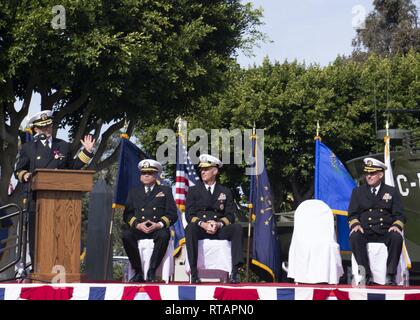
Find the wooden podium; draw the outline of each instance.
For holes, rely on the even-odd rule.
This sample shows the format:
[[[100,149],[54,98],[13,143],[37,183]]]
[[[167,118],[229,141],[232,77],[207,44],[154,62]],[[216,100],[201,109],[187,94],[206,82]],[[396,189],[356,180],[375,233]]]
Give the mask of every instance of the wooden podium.
[[[92,190],[94,171],[78,170],[37,169],[32,177],[31,188],[36,194],[36,229],[35,252],[35,265],[33,279],[51,282],[58,274],[62,275],[65,270],[66,282],[81,282],[80,267],[81,223],[82,197],[84,192],[88,192]]]

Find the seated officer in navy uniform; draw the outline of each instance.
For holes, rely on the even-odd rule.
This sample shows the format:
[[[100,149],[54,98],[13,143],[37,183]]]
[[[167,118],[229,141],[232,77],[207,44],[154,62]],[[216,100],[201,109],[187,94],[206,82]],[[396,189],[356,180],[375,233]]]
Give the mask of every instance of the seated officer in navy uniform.
[[[155,273],[161,262],[166,252],[170,238],[170,232],[169,227],[175,223],[177,219],[177,208],[173,197],[171,188],[157,184],[157,177],[162,172],[162,167],[160,163],[151,159],[141,160],[138,166],[141,173],[140,179],[141,183],[140,187],[132,188],[129,192],[123,216],[123,220],[130,227],[123,232],[122,239],[123,245],[132,266],[135,271],[135,275],[129,280],[132,282],[144,282],[144,276],[137,241],[143,239],[154,239],[154,247],[150,262],[146,280],[152,282],[156,282],[156,277]]]
[[[240,224],[234,224],[237,208],[233,200],[232,193],[228,188],[216,183],[216,178],[222,163],[218,158],[203,153],[200,157],[199,169],[202,181],[196,185],[189,188],[186,200],[186,219],[188,223],[186,230],[186,244],[189,262],[191,270],[191,283],[199,283],[197,268],[198,240],[207,239],[211,239],[230,240],[232,252],[232,271],[230,277],[230,283],[239,283],[238,269],[243,263],[242,234],[242,228]]]
[[[53,113],[49,109],[36,114],[29,119],[28,123],[28,127],[32,128],[35,134],[32,140],[24,144],[21,148],[14,173],[19,182],[24,183],[30,182],[32,174],[35,170],[40,168],[49,169],[80,169],[85,165],[90,162],[93,156],[92,152],[95,142],[91,135],[87,135],[80,141],[84,148],[74,159],[70,149],[70,144],[60,139],[52,137],[53,127]],[[36,193],[32,193],[28,190],[29,195],[27,201],[28,211],[29,251],[32,263],[34,265],[35,242],[36,206]]]
[[[369,263],[367,248],[367,243],[372,242],[382,242],[387,246],[388,252],[386,285],[396,285],[396,275],[403,244],[402,232],[406,219],[403,213],[401,199],[399,193],[396,188],[386,185],[383,180],[384,172],[386,168],[385,164],[380,161],[373,158],[364,158],[364,168],[366,183],[354,189],[351,198],[348,211],[348,216],[350,228],[350,244],[354,255],[358,265],[363,267],[365,271],[365,280],[367,285],[374,284]]]

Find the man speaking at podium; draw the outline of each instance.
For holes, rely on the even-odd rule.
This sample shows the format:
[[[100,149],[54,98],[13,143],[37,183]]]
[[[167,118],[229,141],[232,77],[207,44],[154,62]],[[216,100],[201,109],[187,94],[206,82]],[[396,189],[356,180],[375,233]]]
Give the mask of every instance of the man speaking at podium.
[[[53,127],[53,113],[49,109],[38,113],[31,117],[28,123],[29,127],[33,128],[35,134],[32,140],[24,144],[21,149],[15,170],[15,177],[22,183],[29,183],[33,172],[37,169],[80,169],[91,160],[93,156],[92,151],[95,141],[91,135],[87,135],[80,141],[84,148],[75,159],[71,156],[70,144],[60,139],[52,137]],[[36,194],[29,191],[28,200],[28,219],[29,241],[29,251],[33,267],[34,265],[34,257],[36,213]]]

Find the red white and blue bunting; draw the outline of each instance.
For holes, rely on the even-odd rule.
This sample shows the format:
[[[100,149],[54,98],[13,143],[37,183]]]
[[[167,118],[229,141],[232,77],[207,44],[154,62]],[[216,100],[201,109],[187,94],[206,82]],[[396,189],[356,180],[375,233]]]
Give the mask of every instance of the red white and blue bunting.
[[[159,285],[145,284],[134,285],[123,283],[117,284],[99,283],[93,284],[73,283],[69,284],[43,285],[39,284],[0,284],[0,300],[420,300],[420,287],[388,288],[354,288],[346,286],[326,287],[285,285],[287,286],[263,285],[250,286],[246,285],[237,286],[219,285],[186,285],[165,284]]]

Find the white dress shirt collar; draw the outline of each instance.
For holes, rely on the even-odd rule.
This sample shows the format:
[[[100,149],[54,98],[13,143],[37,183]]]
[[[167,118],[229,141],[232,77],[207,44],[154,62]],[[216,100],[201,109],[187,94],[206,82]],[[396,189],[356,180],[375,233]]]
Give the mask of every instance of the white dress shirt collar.
[[[49,146],[51,149],[52,143],[52,137],[49,138],[42,141],[42,142],[44,146]]]
[[[150,187],[150,191],[153,191],[153,189],[155,185],[154,183],[153,185],[149,185],[149,186],[144,185],[145,191],[146,192],[147,192],[147,188]]]
[[[375,188],[375,195],[377,195],[381,187],[381,183],[382,184],[381,182],[379,185],[375,187],[370,187],[371,193],[373,189],[374,188]]]
[[[210,186],[211,195],[212,194],[213,194],[215,188],[216,182],[215,182],[211,185],[207,185],[209,184],[204,183],[206,190],[208,190]]]

